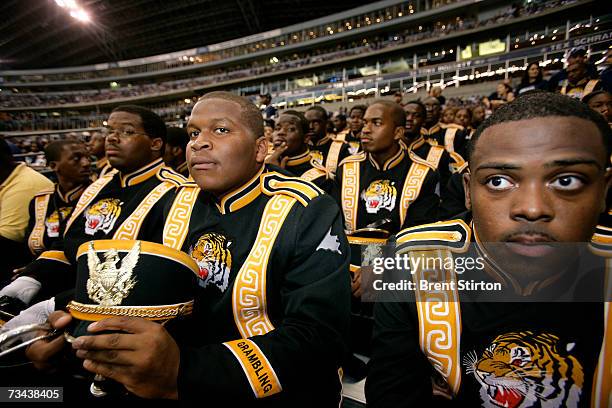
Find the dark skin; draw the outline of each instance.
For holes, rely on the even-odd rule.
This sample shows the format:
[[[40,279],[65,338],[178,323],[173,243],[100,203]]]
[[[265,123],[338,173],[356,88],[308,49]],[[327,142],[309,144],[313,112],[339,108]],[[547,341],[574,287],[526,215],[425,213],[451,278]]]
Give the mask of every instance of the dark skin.
[[[310,132],[309,136],[314,143],[318,142],[320,140],[326,136],[326,132],[327,118],[323,114],[317,110],[309,110],[305,112],[305,116],[309,123]]]
[[[572,117],[545,117],[498,124],[487,129],[478,140],[470,162],[471,174],[465,174],[466,207],[472,211],[475,232],[482,243],[506,243],[496,246],[494,258],[507,260],[501,266],[524,286],[531,281],[546,279],[564,268],[575,256],[573,252],[558,248],[554,243],[589,242],[600,215],[605,209],[605,199],[612,177],[612,170],[607,169],[606,150],[597,127],[590,121]],[[512,133],[512,138],[504,137]]]
[[[120,111],[111,113],[108,120],[108,132],[105,145],[106,154],[112,167],[117,169],[123,173],[129,173],[134,171],[161,157],[164,144],[161,138],[152,138],[145,133],[140,115]]]
[[[177,380],[179,368],[180,352],[177,344],[164,327],[156,323],[139,318],[124,317],[104,319],[89,326],[88,331],[93,334],[111,330],[123,332],[80,337],[72,343],[78,357],[84,359],[83,367],[87,370],[122,383],[128,391],[140,397],[151,398],[178,399]],[[267,152],[267,142],[263,135],[256,135],[241,119],[241,106],[235,102],[222,99],[201,99],[194,108],[187,128],[191,138],[187,154],[191,174],[203,191],[211,192],[219,197],[241,186],[253,177],[262,166]],[[61,349],[63,341],[62,337],[50,342],[39,341],[29,347],[27,355],[37,368],[49,368],[49,359]],[[69,314],[62,312],[55,312],[48,318],[53,327],[61,329],[68,325],[71,318]],[[211,178],[218,177],[219,171],[225,175],[213,184]]]
[[[439,122],[441,114],[441,107],[440,103],[436,98],[432,97],[427,97],[423,102],[426,108],[426,117],[425,124],[426,128],[430,128]]]
[[[350,113],[349,117],[347,122],[351,131],[354,134],[358,134],[362,129],[364,124],[363,121],[363,117],[365,113],[362,109],[353,109]]]
[[[464,128],[468,128],[470,125],[471,120],[471,116],[469,110],[465,109],[460,109],[456,112],[455,117],[455,123],[464,127]]]
[[[399,141],[402,137],[404,133],[404,127],[400,126],[396,126],[393,120],[390,108],[384,105],[378,104],[374,104],[367,109],[364,118],[365,125],[362,130],[361,139],[363,150],[371,154],[375,161],[381,165],[398,152],[399,148]]]
[[[288,114],[283,114],[277,121],[273,135],[273,143],[275,149],[271,156],[266,159],[267,163],[273,164],[284,168],[289,158],[303,153],[308,149],[307,143],[310,136],[304,134],[301,127],[299,119],[295,116]]]
[[[406,116],[405,137],[411,142],[415,140],[419,137],[421,129],[425,121],[426,113],[420,105],[414,104],[409,103],[403,107]]]
[[[567,75],[568,81],[572,84],[576,84],[587,77],[587,67],[585,63],[581,62],[577,62],[570,64],[567,68]]]
[[[87,144],[90,154],[99,159],[103,158],[105,155],[105,137],[101,132],[96,132],[92,134],[90,141]]]
[[[164,150],[163,159],[165,164],[175,169],[186,161],[186,153],[181,146],[173,146],[169,144],[166,144]]]
[[[91,165],[87,149],[83,144],[76,143],[69,145],[65,145],[62,150],[60,160],[49,162],[49,167],[54,171],[57,176],[59,185],[62,192],[66,193],[83,184],[87,183],[91,174]]]
[[[334,128],[336,132],[340,132],[346,128],[347,124],[347,122],[345,118],[337,116],[335,116],[332,120],[334,127]]]

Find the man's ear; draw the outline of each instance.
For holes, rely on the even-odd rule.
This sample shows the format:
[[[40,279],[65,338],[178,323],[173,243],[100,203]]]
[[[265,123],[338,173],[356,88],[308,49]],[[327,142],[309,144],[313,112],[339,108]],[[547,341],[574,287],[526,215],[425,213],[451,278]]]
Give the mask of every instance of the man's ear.
[[[57,161],[51,161],[48,163],[48,167],[53,171],[56,171],[57,167]]]
[[[265,163],[264,162],[268,153],[268,144],[267,140],[264,136],[260,136],[256,141],[256,162],[259,164]]]
[[[471,174],[467,172],[462,175],[462,179],[465,195],[465,205],[467,209],[471,211],[472,210],[471,205],[471,195],[470,186]]]
[[[400,140],[402,139],[404,135],[405,129],[404,127],[396,126],[394,132],[394,140]]]
[[[162,139],[160,138],[153,138],[151,142],[151,150],[154,151],[159,151],[163,153],[164,143]]]

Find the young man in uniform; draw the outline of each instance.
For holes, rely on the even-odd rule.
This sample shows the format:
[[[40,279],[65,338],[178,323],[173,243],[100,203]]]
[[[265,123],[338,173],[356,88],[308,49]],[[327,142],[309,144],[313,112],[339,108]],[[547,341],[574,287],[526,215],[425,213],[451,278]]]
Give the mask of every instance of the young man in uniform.
[[[467,142],[467,132],[460,126],[453,123],[445,124],[440,122],[442,112],[440,102],[437,98],[430,96],[423,100],[423,103],[426,108],[426,118],[424,126],[421,130],[421,134],[432,144],[437,144],[444,147],[449,154],[458,154],[461,158],[465,157]]]
[[[91,156],[94,160],[95,168],[94,167],[95,175],[96,180],[100,176],[106,172],[110,170],[110,165],[105,153],[105,136],[102,132],[96,131],[92,133],[92,135],[87,143],[87,147]]]
[[[612,336],[609,311],[605,312],[602,291],[605,286],[604,257],[610,257],[610,229],[596,227],[612,177],[609,165],[612,135],[604,120],[581,103],[564,96],[538,92],[525,95],[502,107],[483,123],[474,136],[469,158],[471,173],[464,175],[467,208],[472,211],[466,218],[410,228],[397,234],[398,253],[418,257],[435,256],[433,252],[466,255],[483,265],[473,269],[460,279],[478,278],[506,291],[457,292],[456,288],[417,292],[419,301],[381,302],[376,305],[375,318],[374,349],[366,389],[368,405],[374,407],[430,406],[445,401],[448,406],[561,407],[608,406],[612,390],[610,342]],[[437,270],[437,282],[457,281],[459,270]],[[591,300],[583,303],[572,301],[586,287]],[[590,265],[587,260],[601,266],[584,275],[583,264]],[[414,279],[422,279],[425,272],[415,266]],[[590,240],[593,248],[584,248]]]
[[[579,99],[579,100],[593,92],[602,89],[602,85],[601,80],[597,79],[596,74],[590,74],[588,68],[587,62],[577,61],[567,66],[567,79],[561,82],[559,92],[564,95]]]
[[[189,177],[188,166],[186,160],[186,148],[189,138],[185,129],[184,128],[168,127],[167,130],[167,138],[164,151],[163,159],[165,164],[177,172],[185,177]]]
[[[99,335],[81,337],[73,344],[86,369],[122,383],[133,394],[146,398],[158,398],[231,403],[258,403],[263,406],[338,406],[340,399],[339,359],[343,352],[349,307],[348,245],[343,231],[340,211],[331,198],[311,183],[285,174],[264,164],[267,150],[260,113],[247,99],[224,92],[214,92],[201,97],[194,108],[187,128],[191,139],[187,153],[190,172],[199,187],[184,187],[177,194],[177,199],[168,211],[168,219],[177,221],[165,230],[164,239],[184,240],[184,248],[199,265],[199,292],[194,309],[194,325],[190,344],[177,344],[161,325],[138,318],[115,318],[99,321],[90,331]],[[40,365],[62,344],[58,344],[38,343],[29,350],[30,357]],[[49,318],[58,327],[64,327],[71,319],[60,311]],[[109,329],[124,332],[120,334],[98,334]]]
[[[328,119],[326,110],[320,106],[312,106],[304,114],[309,123],[309,137],[312,148],[313,159],[323,165],[330,174],[335,174],[340,161],[349,155],[348,146],[344,141],[342,137],[337,139],[334,134],[328,133],[326,129]]]
[[[349,112],[348,125],[349,130],[344,139],[349,145],[349,153],[352,155],[359,153],[362,150],[361,145],[360,137],[361,131],[364,125],[363,119],[365,112],[367,109],[367,105],[355,105],[351,107]]]
[[[266,159],[266,163],[272,164],[278,166],[287,170],[296,176],[315,183],[320,187],[325,189],[324,184],[331,184],[331,180],[327,183],[328,178],[325,169],[315,161],[313,159],[309,145],[309,124],[303,113],[292,110],[287,110],[281,114],[276,123],[273,138],[274,152]]]
[[[163,165],[162,154],[167,130],[162,119],[150,110],[137,106],[128,105],[115,108],[109,117],[106,139],[106,154],[113,169],[89,186],[82,194],[65,226],[64,239],[57,241],[47,250],[41,253],[37,259],[26,266],[20,277],[3,289],[3,294],[17,298],[27,305],[37,296],[46,299],[74,286],[74,262],[78,247],[86,241],[100,239],[141,239],[161,243],[164,204],[173,198],[175,188],[185,182],[185,178]]]

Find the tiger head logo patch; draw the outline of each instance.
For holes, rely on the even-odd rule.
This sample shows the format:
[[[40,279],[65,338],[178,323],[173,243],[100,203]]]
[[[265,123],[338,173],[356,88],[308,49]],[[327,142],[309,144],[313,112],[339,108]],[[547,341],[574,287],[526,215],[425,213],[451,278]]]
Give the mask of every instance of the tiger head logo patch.
[[[227,238],[220,234],[216,233],[206,233],[199,238],[195,245],[190,248],[189,252],[191,256],[196,262],[199,268],[200,285],[205,288],[211,284],[215,285],[223,292],[227,289],[228,285],[232,261],[231,254],[229,250],[231,243]]]
[[[397,190],[393,182],[386,180],[376,180],[371,183],[368,188],[361,193],[361,198],[365,201],[366,207],[366,211],[369,213],[378,213],[381,209],[385,209],[391,212],[395,207],[397,195]]]
[[[102,231],[107,234],[113,229],[115,223],[121,212],[121,205],[123,204],[119,199],[107,198],[99,201],[87,208],[84,215],[86,219],[85,226],[85,233],[89,235],[94,235],[97,231]]]
[[[584,374],[580,362],[569,353],[575,346],[572,342],[563,347],[558,337],[550,334],[526,331],[509,333],[498,336],[482,354],[479,359],[475,352],[468,353],[462,360],[468,374],[472,374],[480,385],[480,396],[484,407],[499,407],[518,408],[551,406],[578,407],[583,384]]]
[[[48,237],[54,238],[59,236],[60,222],[60,214],[62,220],[66,221],[70,215],[72,211],[72,207],[61,207],[58,214],[58,210],[53,211],[45,220],[45,224]]]

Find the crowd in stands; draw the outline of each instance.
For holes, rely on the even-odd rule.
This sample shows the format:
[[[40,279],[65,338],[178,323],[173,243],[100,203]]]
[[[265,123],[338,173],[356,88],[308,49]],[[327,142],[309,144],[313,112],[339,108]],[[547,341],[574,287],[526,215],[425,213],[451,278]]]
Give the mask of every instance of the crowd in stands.
[[[99,102],[127,98],[136,98],[146,96],[153,96],[169,92],[192,91],[200,87],[231,80],[243,78],[251,78],[264,74],[284,71],[323,62],[336,61],[343,58],[391,48],[433,38],[439,38],[460,31],[502,23],[516,17],[535,14],[549,8],[555,7],[576,1],[576,0],[555,2],[531,3],[524,7],[514,5],[508,6],[506,10],[485,20],[480,21],[473,17],[451,19],[422,26],[415,26],[396,32],[378,35],[361,40],[353,40],[329,46],[282,56],[271,60],[267,58],[220,69],[207,70],[206,75],[171,81],[164,81],[129,85],[107,89],[54,92],[29,93],[22,89],[19,93],[6,90],[0,93],[0,107],[61,106],[59,105]],[[436,64],[437,59],[432,59],[422,65]]]

